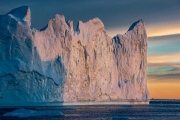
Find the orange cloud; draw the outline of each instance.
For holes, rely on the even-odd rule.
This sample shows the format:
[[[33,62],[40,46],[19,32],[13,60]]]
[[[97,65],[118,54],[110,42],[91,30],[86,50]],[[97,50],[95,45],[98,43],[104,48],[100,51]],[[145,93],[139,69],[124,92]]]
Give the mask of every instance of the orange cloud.
[[[150,37],[157,36],[161,36],[175,34],[179,34],[180,32],[180,23],[179,22],[175,22],[175,23],[168,24],[158,25],[147,26],[147,30],[146,28],[147,32],[147,36]]]
[[[150,65],[157,64],[165,64],[176,63],[180,63],[180,52],[176,52],[178,53],[163,54],[159,55],[149,55],[147,59],[148,60],[148,64]]]

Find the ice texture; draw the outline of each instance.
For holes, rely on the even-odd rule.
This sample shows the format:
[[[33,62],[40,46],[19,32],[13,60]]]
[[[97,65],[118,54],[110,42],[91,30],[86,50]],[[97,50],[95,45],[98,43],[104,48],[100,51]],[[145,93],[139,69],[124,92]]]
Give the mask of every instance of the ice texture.
[[[31,27],[31,12],[29,6],[23,6],[14,9],[8,13],[0,16],[0,103],[14,103],[39,102],[66,102],[89,101],[110,101],[133,100],[145,101],[149,99],[149,94],[147,86],[146,74],[147,58],[147,36],[143,21],[139,20],[133,24],[125,34],[118,34],[112,38],[108,36],[105,30],[104,25],[99,18],[92,19],[84,23],[80,20],[75,31],[73,27],[73,21],[66,21],[64,16],[56,14],[55,17],[50,19],[46,27],[40,30],[37,30]]]

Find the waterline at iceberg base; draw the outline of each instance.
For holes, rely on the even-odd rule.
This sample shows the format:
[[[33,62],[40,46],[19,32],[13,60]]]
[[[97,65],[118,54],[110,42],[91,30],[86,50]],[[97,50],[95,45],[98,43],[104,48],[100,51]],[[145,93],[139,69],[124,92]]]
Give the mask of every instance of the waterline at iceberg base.
[[[149,100],[120,100],[118,101],[80,101],[70,102],[66,102],[60,101],[62,102],[17,102],[13,103],[15,102],[11,103],[0,103],[0,106],[4,108],[15,107],[24,107],[31,106],[36,107],[40,106],[38,107],[43,106],[70,106],[74,105],[72,106],[77,105],[140,105],[149,104]]]

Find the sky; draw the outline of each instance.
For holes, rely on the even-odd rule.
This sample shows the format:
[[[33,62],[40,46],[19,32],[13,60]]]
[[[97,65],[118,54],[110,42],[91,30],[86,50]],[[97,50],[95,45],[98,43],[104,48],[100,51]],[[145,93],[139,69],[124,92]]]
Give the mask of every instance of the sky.
[[[124,34],[128,29],[132,23],[142,18],[145,22],[145,25],[148,37],[148,65],[147,74],[148,86],[150,94],[150,98],[163,99],[180,99],[180,93],[179,95],[180,87],[180,11],[180,0],[13,0],[0,0],[0,16],[7,13],[14,8],[24,5],[30,6],[31,12],[31,27],[38,29],[44,28],[47,24],[49,19],[54,17],[55,14],[63,14],[67,20],[74,20],[74,30],[79,20],[85,22],[92,18],[97,17],[101,19],[109,36],[113,37],[117,34]]]

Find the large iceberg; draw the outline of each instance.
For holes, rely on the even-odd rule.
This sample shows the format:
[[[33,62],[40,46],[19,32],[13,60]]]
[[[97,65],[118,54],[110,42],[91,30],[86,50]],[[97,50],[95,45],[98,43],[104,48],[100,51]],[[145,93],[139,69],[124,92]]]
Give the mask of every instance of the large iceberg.
[[[80,20],[75,31],[73,27],[73,21],[65,21],[65,16],[56,14],[55,17],[50,19],[47,26],[40,30],[37,30],[31,27],[31,14],[29,6],[23,6],[14,9],[8,13],[0,16],[0,103],[13,103],[18,105],[19,103],[48,102],[62,102],[67,103],[85,101],[132,101],[146,101],[149,99],[149,95],[147,87],[146,75],[147,57],[147,38],[146,31],[144,27],[144,22],[140,20],[134,23],[124,35],[119,34],[112,38],[107,35],[103,24],[100,19],[96,18],[90,20],[84,23]]]

